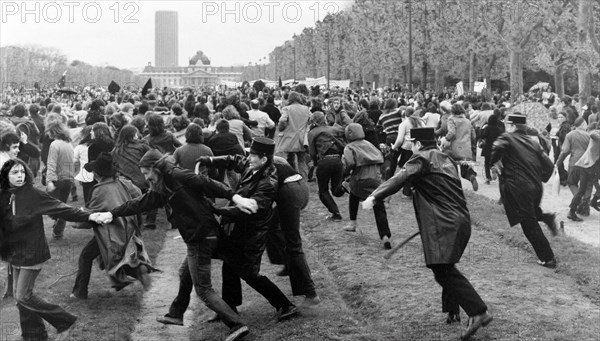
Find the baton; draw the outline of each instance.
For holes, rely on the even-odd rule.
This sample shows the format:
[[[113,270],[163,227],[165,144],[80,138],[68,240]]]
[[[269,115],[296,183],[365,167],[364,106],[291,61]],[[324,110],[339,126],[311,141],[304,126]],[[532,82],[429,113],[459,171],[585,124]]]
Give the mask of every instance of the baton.
[[[407,238],[399,244],[395,246],[389,251],[384,255],[384,259],[390,259],[393,254],[394,254],[401,248],[411,240],[421,233],[419,232],[417,232]]]

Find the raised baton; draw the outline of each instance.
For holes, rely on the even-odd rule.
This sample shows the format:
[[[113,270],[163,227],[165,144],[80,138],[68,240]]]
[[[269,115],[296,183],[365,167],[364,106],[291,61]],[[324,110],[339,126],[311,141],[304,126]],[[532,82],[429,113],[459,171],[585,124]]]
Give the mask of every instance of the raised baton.
[[[401,248],[411,240],[421,233],[419,232],[417,232],[407,238],[399,244],[395,246],[389,251],[384,255],[384,259],[390,259],[393,254],[394,254]]]

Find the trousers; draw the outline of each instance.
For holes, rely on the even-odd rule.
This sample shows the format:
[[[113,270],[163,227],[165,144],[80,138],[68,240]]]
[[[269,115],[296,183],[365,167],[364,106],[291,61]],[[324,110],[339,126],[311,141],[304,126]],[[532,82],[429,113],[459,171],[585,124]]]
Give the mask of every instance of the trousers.
[[[460,306],[466,312],[468,316],[473,316],[481,314],[487,311],[487,307],[469,281],[456,269],[455,264],[432,264],[427,266],[433,271],[435,279],[442,287],[442,311],[450,313],[458,313]]]

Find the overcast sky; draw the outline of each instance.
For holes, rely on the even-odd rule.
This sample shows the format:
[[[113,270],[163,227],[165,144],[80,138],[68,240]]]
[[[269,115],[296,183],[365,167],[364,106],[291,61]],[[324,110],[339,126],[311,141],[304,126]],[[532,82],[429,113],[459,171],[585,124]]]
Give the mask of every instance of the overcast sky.
[[[154,63],[154,12],[161,10],[177,11],[179,19],[179,65],[186,65],[196,51],[201,50],[211,59],[211,64],[217,66],[244,65],[257,62],[279,45],[290,39],[294,33],[298,34],[306,27],[312,27],[330,11],[338,11],[351,6],[354,0],[332,1],[327,0],[289,1],[134,1],[130,2],[124,1],[6,1],[2,0],[0,12],[0,46],[17,45],[34,45],[57,48],[71,60],[77,59],[98,66],[112,65],[121,68],[144,67],[149,62]]]

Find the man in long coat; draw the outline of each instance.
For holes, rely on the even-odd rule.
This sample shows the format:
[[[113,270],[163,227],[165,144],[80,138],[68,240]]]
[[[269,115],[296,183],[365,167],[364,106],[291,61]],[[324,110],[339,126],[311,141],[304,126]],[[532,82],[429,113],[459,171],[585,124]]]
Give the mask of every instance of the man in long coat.
[[[460,175],[454,160],[436,148],[434,128],[411,128],[411,140],[417,141],[412,146],[414,154],[399,172],[376,189],[363,203],[363,208],[368,209],[374,206],[375,201],[380,201],[397,192],[405,185],[411,186],[413,191],[413,203],[423,246],[426,265],[433,271],[436,281],[443,287],[442,296],[443,311],[449,314],[447,322],[460,321],[459,306],[463,308],[469,317],[469,325],[460,338],[467,339],[481,327],[491,322],[493,316],[487,312],[487,307],[471,284],[455,267],[455,263],[459,262],[469,240],[471,231],[470,218],[461,184]]]
[[[525,116],[516,113],[508,116],[506,120],[506,133],[502,135],[493,143],[491,161],[492,165],[501,160],[502,168],[500,178],[500,192],[509,223],[512,227],[520,223],[524,234],[531,244],[539,260],[539,264],[549,268],[555,268],[557,264],[551,247],[538,222],[542,221],[546,223],[553,235],[557,234],[554,214],[543,213],[540,205],[543,194],[543,185],[541,179],[541,164],[540,159],[542,151],[540,144],[529,137],[526,132],[527,128]]]

